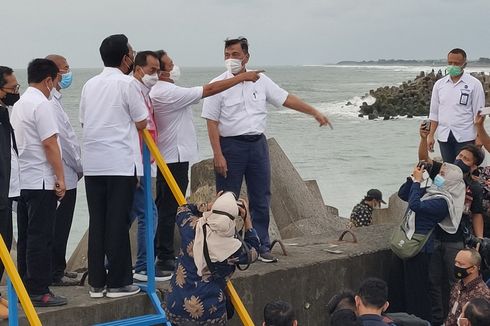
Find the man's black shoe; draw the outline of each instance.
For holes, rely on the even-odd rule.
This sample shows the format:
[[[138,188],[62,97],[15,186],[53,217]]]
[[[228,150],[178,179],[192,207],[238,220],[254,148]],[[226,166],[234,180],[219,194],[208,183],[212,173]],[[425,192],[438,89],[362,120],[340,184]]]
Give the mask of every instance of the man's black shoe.
[[[49,307],[66,305],[67,304],[67,300],[66,298],[61,296],[56,296],[54,293],[50,292],[42,295],[30,295],[30,297],[32,304],[36,307]]]

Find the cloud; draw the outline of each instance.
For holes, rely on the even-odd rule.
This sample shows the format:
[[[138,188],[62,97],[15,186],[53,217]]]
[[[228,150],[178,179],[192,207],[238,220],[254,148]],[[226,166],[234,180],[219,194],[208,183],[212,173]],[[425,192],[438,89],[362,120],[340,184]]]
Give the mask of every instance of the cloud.
[[[242,35],[247,37],[251,43],[252,63],[258,65],[277,65],[314,64],[339,61],[344,59],[355,60],[386,58],[439,58],[444,56],[448,49],[457,46],[466,48],[471,58],[490,55],[490,46],[486,39],[490,31],[487,15],[490,10],[490,1],[482,0],[457,1],[453,0],[364,0],[303,0],[205,0],[169,1],[143,0],[138,1],[116,0],[88,0],[84,1],[62,0],[39,1],[27,0],[11,2],[2,9],[10,14],[3,16],[0,25],[4,33],[2,64],[24,68],[30,59],[52,53],[65,54],[73,67],[96,67],[101,66],[98,50],[102,38],[114,33],[125,33],[134,47],[139,50],[164,48],[183,66],[211,66],[221,65],[223,60],[223,41],[226,37]]]

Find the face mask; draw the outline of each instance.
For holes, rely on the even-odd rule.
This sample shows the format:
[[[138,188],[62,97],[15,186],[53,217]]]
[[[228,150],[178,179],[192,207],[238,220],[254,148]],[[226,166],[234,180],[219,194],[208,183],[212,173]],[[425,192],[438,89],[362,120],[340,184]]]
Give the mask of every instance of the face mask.
[[[59,85],[61,89],[65,89],[69,87],[72,83],[72,72],[70,71],[62,75],[62,77],[60,83],[59,81]]]
[[[450,76],[454,77],[458,76],[462,74],[462,67],[454,65],[448,65],[447,68],[447,72]]]
[[[471,169],[470,166],[466,165],[461,159],[456,159],[453,164],[457,166],[462,170],[463,174],[465,174],[469,173]]]
[[[6,93],[6,95],[2,100],[3,103],[7,106],[12,106],[19,100],[20,96],[20,94]]]
[[[134,66],[134,61],[128,56],[127,56],[130,61],[131,59],[131,64],[129,65],[125,64],[128,66],[128,71],[124,74],[128,75],[133,72]]]
[[[445,182],[444,176],[443,178],[439,173],[434,179],[433,183],[436,187],[441,188],[442,188]]]
[[[52,100],[55,88],[54,87],[54,86],[51,87],[47,86],[47,88],[49,92],[48,100]]]
[[[146,74],[143,76],[142,81],[145,86],[149,88],[151,88],[156,84],[158,80],[158,76],[157,73],[152,74],[154,75],[150,75]]]
[[[181,76],[181,72],[179,66],[175,65],[174,66],[172,70],[171,70],[169,74],[170,74],[169,78],[173,80],[174,82],[178,80],[179,80],[180,76]]]
[[[225,61],[225,65],[228,71],[233,74],[237,74],[243,69],[242,62],[240,59],[228,59],[226,60]]]
[[[473,266],[465,268],[464,267],[454,266],[454,275],[456,279],[462,279],[466,278],[469,274],[467,270]]]

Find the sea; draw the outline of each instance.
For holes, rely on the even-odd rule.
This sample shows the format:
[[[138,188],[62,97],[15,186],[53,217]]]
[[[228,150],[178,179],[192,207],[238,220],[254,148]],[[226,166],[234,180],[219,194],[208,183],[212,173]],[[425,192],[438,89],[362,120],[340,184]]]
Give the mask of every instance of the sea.
[[[371,66],[310,65],[306,66],[250,66],[249,69],[264,69],[266,75],[287,91],[298,96],[328,116],[334,128],[322,127],[310,116],[285,108],[268,107],[267,137],[274,137],[304,180],[313,179],[317,181],[326,204],[338,208],[341,217],[348,217],[353,206],[359,202],[370,188],[380,189],[386,201],[394,193],[410,174],[417,162],[417,151],[419,140],[418,128],[424,117],[409,118],[402,116],[390,120],[358,118],[360,104],[365,101],[369,104],[376,100],[369,95],[369,90],[384,86],[399,85],[405,81],[414,79],[421,71],[427,72],[445,68],[424,66]],[[81,140],[82,132],[78,117],[81,89],[87,80],[100,72],[102,68],[73,69],[74,79],[71,87],[63,91],[63,102],[76,132]],[[88,212],[83,179],[79,184],[74,220],[69,240],[67,256],[69,257],[88,227]],[[181,67],[182,76],[176,84],[186,87],[204,85],[225,70],[220,67]],[[194,120],[197,132],[200,159],[212,158],[212,152],[208,138],[205,120],[200,117],[202,107],[202,103],[193,106]],[[26,89],[26,71],[18,68],[15,72],[22,91]],[[467,71],[485,71],[488,75],[490,68],[466,68]],[[437,145],[435,155],[439,155]]]

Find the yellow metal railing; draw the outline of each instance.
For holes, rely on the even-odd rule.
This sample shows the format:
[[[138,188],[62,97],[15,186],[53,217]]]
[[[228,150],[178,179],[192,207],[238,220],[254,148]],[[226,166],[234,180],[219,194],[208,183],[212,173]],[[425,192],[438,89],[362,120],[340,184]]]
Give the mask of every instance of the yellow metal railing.
[[[0,235],[0,257],[3,264],[6,272],[11,282],[21,304],[25,314],[31,326],[38,326],[42,325],[40,320],[33,306],[29,296],[22,281],[8,250],[2,237]],[[17,302],[9,302],[9,310],[11,309],[10,305],[14,305],[13,307],[15,310],[17,306]],[[10,320],[8,324],[12,324],[18,325],[18,321]]]
[[[186,200],[184,195],[177,184],[157,146],[156,145],[147,129],[144,129],[142,133],[143,138],[149,149],[158,167],[162,173],[164,178],[177,202],[179,206],[186,205]],[[227,290],[233,305],[244,326],[255,326],[249,314],[230,280],[227,283]]]

